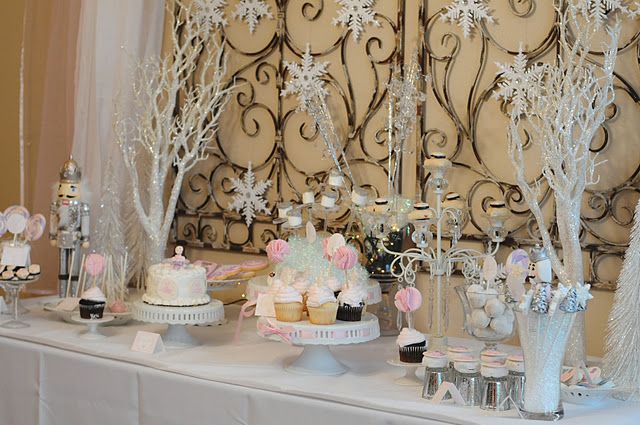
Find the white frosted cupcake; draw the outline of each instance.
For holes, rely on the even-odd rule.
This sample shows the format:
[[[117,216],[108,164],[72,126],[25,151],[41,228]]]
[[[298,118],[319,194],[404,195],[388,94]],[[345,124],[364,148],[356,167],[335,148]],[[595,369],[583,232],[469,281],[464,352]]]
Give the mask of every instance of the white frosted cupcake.
[[[303,304],[302,295],[292,287],[284,285],[280,287],[276,293],[274,299],[274,306],[277,320],[285,322],[296,322],[302,320]]]
[[[335,323],[336,319],[336,315],[338,308],[338,304],[332,290],[326,286],[314,285],[307,291],[307,308],[309,316],[309,321],[314,324],[321,325],[326,325]]]
[[[400,361],[408,363],[422,363],[423,353],[426,349],[426,339],[424,335],[416,330],[411,328],[403,328],[396,341],[399,351]]]

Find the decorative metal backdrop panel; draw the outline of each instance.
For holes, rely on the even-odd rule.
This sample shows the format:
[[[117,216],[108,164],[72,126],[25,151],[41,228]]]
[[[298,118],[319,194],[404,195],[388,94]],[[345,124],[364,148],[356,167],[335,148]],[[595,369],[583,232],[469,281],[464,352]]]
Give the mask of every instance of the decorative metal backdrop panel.
[[[559,15],[555,12],[553,2],[545,0],[488,1],[495,23],[483,22],[475,27],[473,38],[465,38],[459,26],[440,20],[450,0],[430,0],[423,22],[425,33],[423,52],[427,71],[433,76],[428,92],[427,111],[422,132],[422,158],[430,152],[443,151],[454,161],[450,188],[466,196],[472,219],[464,231],[469,239],[479,238],[485,221],[482,216],[490,199],[505,200],[515,216],[508,227],[513,230],[511,245],[531,245],[537,238],[537,228],[515,182],[507,149],[508,115],[503,103],[491,97],[498,83],[496,62],[512,64],[521,42],[529,63],[554,61],[557,52]],[[615,80],[616,100],[601,131],[592,143],[592,150],[608,161],[599,168],[601,179],[598,185],[588,188],[584,201],[582,223],[582,243],[588,268],[586,276],[598,289],[614,289],[622,254],[627,244],[632,217],[639,190],[640,138],[636,130],[640,114],[638,109],[640,81],[638,48],[640,22],[624,19]],[[552,194],[540,175],[530,174],[529,179],[541,179],[549,226],[554,230]],[[601,53],[594,50],[592,60],[600,61]],[[529,154],[534,159],[537,154],[531,146]],[[423,170],[419,169],[420,181],[424,180]]]
[[[439,20],[450,0],[378,0],[373,7],[381,27],[366,26],[357,43],[346,29],[330,25],[340,6],[333,0],[269,0],[274,20],[262,19],[252,35],[244,23],[231,18],[232,4],[226,7],[229,24],[221,30],[229,45],[229,81],[238,84],[211,150],[211,157],[197,166],[185,181],[176,218],[174,238],[191,246],[259,252],[277,232],[270,216],[260,214],[248,229],[240,215],[225,210],[232,198],[230,177],[239,177],[251,162],[258,179],[270,179],[274,181],[266,196],[272,212],[280,200],[299,200],[307,186],[317,191],[333,164],[322,156],[322,143],[309,116],[296,111],[296,98],[278,96],[289,78],[284,62],[298,62],[309,42],[315,61],[329,61],[327,81],[330,94],[328,101],[356,179],[369,184],[374,192],[384,193],[386,182],[385,114],[386,88],[392,64],[405,62],[405,49],[415,37],[426,70],[432,77],[416,138],[422,146],[414,154],[419,165],[429,152],[445,151],[454,162],[449,189],[463,194],[470,208],[471,218],[464,232],[468,240],[482,240],[483,212],[489,199],[504,199],[517,217],[509,223],[514,235],[510,245],[529,245],[535,242],[536,228],[515,184],[507,150],[507,116],[501,103],[491,97],[498,81],[496,62],[511,63],[521,41],[530,62],[553,61],[557,46],[557,16],[549,0],[487,1],[496,22],[477,25],[472,38],[464,38],[459,26]],[[616,71],[616,101],[592,149],[608,161],[600,170],[601,182],[590,189],[584,200],[583,237],[589,279],[599,288],[612,289],[619,269],[620,256],[626,246],[632,215],[639,188],[640,147],[635,123],[639,121],[639,22],[625,20]],[[418,166],[416,175],[402,182],[409,195],[414,186],[425,195],[427,189],[425,171]],[[549,219],[554,214],[549,190],[543,193]],[[343,210],[336,214],[332,223],[339,225],[348,213]],[[598,62],[599,54],[594,51],[593,59]]]
[[[336,126],[355,177],[369,185],[375,193],[386,187],[386,149],[384,145],[384,99],[393,61],[402,61],[403,20],[404,1],[379,1],[375,9],[379,27],[367,25],[359,40],[355,42],[350,31],[330,24],[340,7],[334,0],[268,0],[274,20],[262,18],[254,33],[250,34],[245,23],[232,19],[222,30],[228,46],[229,60],[229,81],[235,81],[238,86],[222,120],[208,160],[199,164],[185,181],[176,217],[175,238],[192,246],[251,251],[258,251],[275,236],[277,228],[271,224],[272,217],[260,214],[248,229],[239,214],[225,211],[232,197],[230,178],[240,176],[251,163],[258,179],[271,179],[273,183],[266,196],[270,210],[275,212],[277,202],[284,200],[300,201],[301,194],[308,186],[317,192],[332,166],[332,162],[323,156],[323,144],[310,117],[297,111],[295,96],[281,98],[280,93],[290,76],[284,62],[299,62],[308,42],[315,61],[330,61],[325,80],[329,91],[328,104],[336,120]],[[333,218],[336,223],[347,216],[347,211],[339,211]],[[225,11],[230,18],[233,5],[229,5]]]

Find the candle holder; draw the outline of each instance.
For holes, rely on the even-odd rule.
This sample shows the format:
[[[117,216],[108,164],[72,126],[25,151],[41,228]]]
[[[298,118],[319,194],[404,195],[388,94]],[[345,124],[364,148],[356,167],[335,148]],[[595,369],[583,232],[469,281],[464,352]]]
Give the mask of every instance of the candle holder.
[[[505,206],[495,205],[488,211],[489,227],[486,231],[490,239],[486,252],[468,248],[459,248],[457,244],[462,234],[463,223],[466,223],[468,213],[459,195],[445,198],[445,190],[447,186],[446,173],[451,167],[451,163],[443,154],[435,153],[424,161],[425,168],[430,172],[429,186],[435,195],[435,208],[424,208],[424,203],[417,203],[410,215],[410,223],[414,229],[411,236],[416,246],[402,252],[390,250],[383,242],[384,236],[378,227],[379,248],[394,258],[390,270],[402,285],[414,286],[417,273],[424,265],[428,266],[430,283],[428,300],[429,308],[428,326],[430,334],[429,346],[431,350],[444,349],[448,345],[445,334],[448,318],[447,291],[449,287],[450,277],[456,265],[460,265],[465,278],[470,279],[479,274],[479,260],[486,256],[494,256],[505,236],[504,224],[508,217],[505,213],[509,213]],[[448,250],[443,247],[443,238],[447,234],[451,240]]]

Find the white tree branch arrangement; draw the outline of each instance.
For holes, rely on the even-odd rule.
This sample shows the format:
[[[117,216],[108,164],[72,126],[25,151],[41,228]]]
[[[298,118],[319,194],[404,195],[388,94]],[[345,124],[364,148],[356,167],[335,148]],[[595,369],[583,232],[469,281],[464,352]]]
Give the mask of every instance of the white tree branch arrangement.
[[[586,186],[598,182],[594,170],[600,164],[590,150],[592,139],[604,121],[606,109],[614,99],[613,77],[620,27],[619,23],[606,28],[608,39],[603,48],[603,66],[598,66],[589,59],[589,52],[594,38],[597,34],[595,21],[578,19],[579,7],[570,2],[564,11],[557,10],[561,18],[558,24],[560,52],[555,65],[545,65],[537,89],[531,92],[528,105],[523,112],[513,108],[509,127],[510,137],[509,153],[516,175],[516,181],[537,223],[544,246],[548,252],[556,275],[564,285],[583,286],[583,261],[579,237],[581,225],[580,216],[582,197]],[[539,148],[542,173],[554,195],[558,230],[562,249],[562,260],[555,250],[545,220],[539,200],[541,196],[539,182],[529,182],[526,177],[525,148],[529,135],[532,143]]]
[[[212,34],[210,25],[204,25],[197,8],[191,9],[178,0],[173,0],[179,7],[171,33],[171,52],[163,58],[152,58],[138,63],[135,68],[134,97],[136,114],[131,117],[116,114],[116,137],[122,152],[125,166],[131,180],[133,203],[138,217],[150,243],[149,252],[151,262],[159,262],[163,257],[184,176],[198,162],[208,157],[207,149],[217,130],[220,117],[234,87],[224,87],[227,62],[223,46]],[[168,199],[165,204],[165,187],[171,167],[176,171]],[[139,163],[148,164],[148,169],[140,169]],[[148,184],[141,186],[140,180],[148,180]]]

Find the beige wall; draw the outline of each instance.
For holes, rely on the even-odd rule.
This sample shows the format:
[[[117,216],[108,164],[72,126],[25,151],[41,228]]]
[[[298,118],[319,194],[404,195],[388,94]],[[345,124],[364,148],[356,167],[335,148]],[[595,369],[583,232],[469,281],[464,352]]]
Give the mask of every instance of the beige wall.
[[[3,23],[0,27],[0,39],[3,45],[2,52],[3,62],[0,68],[0,116],[0,127],[2,131],[0,158],[0,170],[2,170],[2,189],[0,193],[0,210],[4,210],[6,206],[19,202],[19,145],[18,141],[19,133],[19,89],[20,53],[22,36],[24,0],[17,0],[3,3]]]

